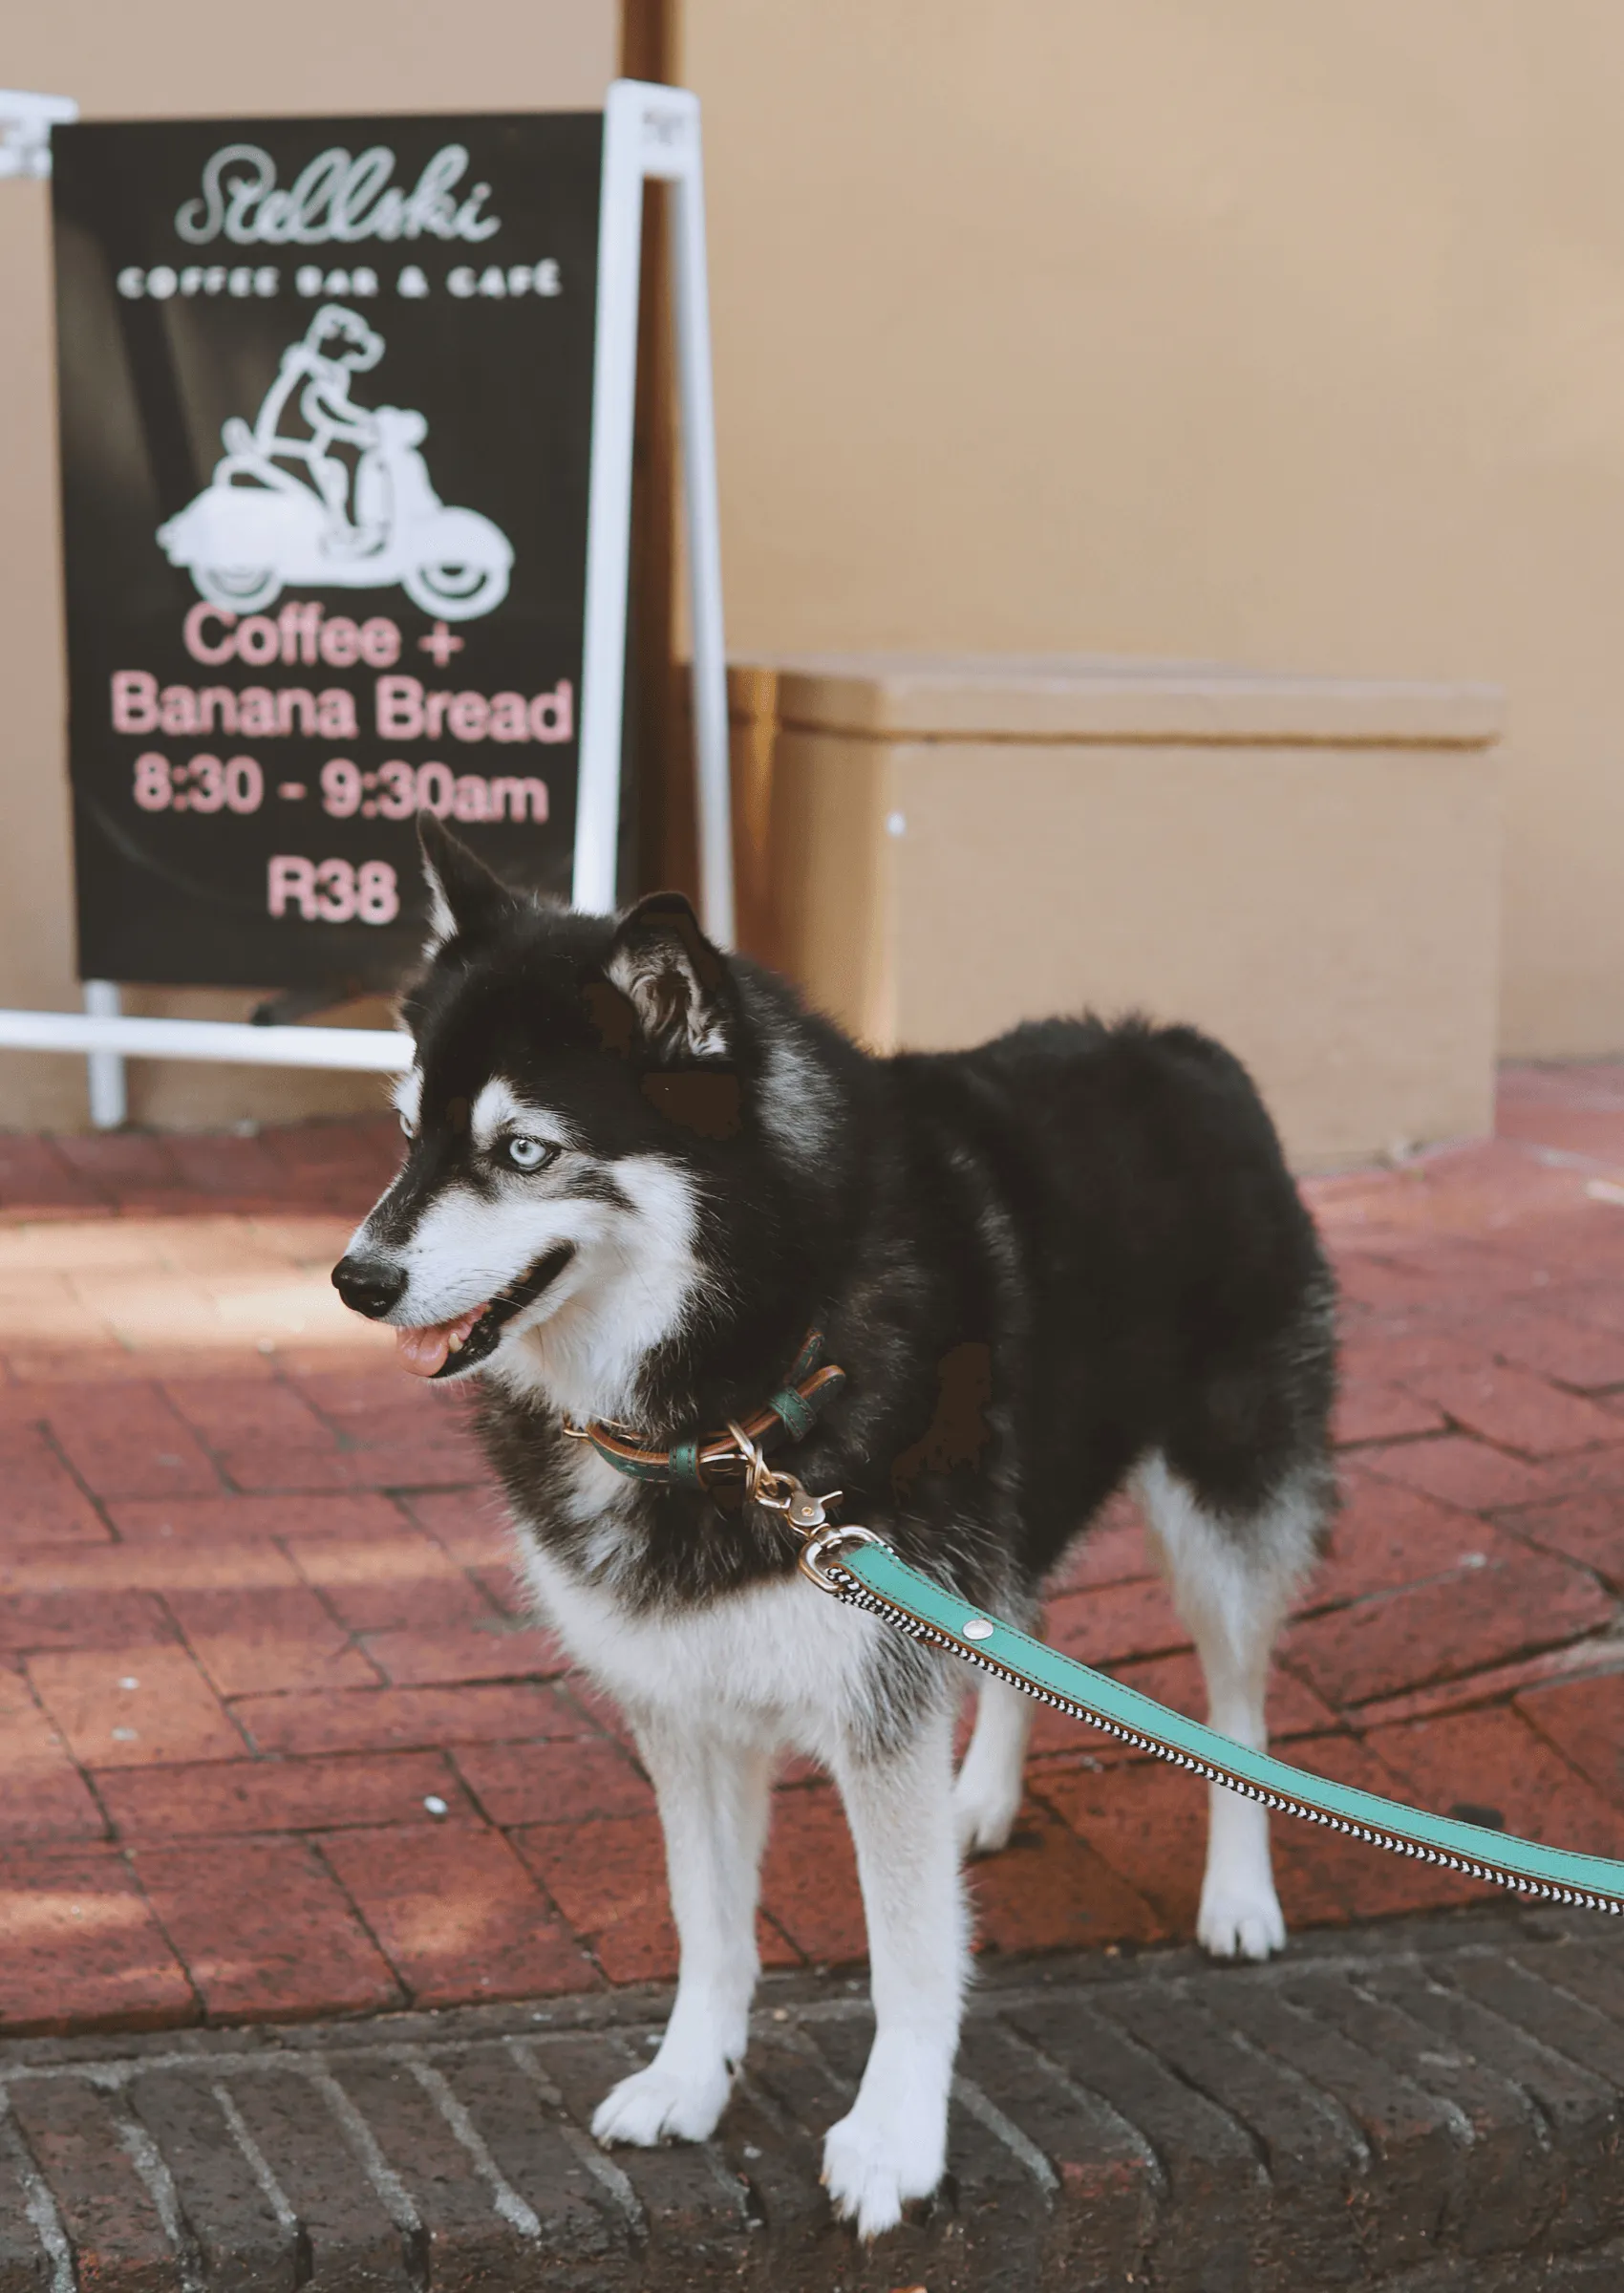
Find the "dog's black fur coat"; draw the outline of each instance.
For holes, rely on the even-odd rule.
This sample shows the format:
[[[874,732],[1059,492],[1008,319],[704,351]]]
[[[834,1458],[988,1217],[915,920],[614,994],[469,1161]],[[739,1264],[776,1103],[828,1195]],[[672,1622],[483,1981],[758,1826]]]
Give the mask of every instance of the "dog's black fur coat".
[[[1157,1450],[1215,1517],[1245,1529],[1287,1487],[1307,1488],[1322,1516],[1331,1502],[1326,1430],[1334,1385],[1332,1280],[1264,1107],[1240,1063],[1195,1029],[1081,1018],[1029,1025],[972,1052],[868,1057],[758,965],[712,951],[683,902],[662,896],[618,926],[509,894],[443,832],[427,839],[457,929],[404,1001],[425,1078],[417,1132],[400,1181],[376,1216],[409,1226],[416,1206],[452,1174],[477,1189],[466,1109],[492,1074],[569,1115],[600,1156],[656,1152],[678,1163],[696,1189],[704,1291],[681,1330],[646,1361],[634,1415],[639,1433],[663,1445],[748,1415],[766,1399],[814,1324],[848,1383],[789,1462],[811,1489],[844,1491],[838,1517],[865,1523],[972,1600],[1030,1612],[1040,1580],[1139,1459]],[[771,1513],[701,1496],[646,1489],[634,1497],[615,1593],[631,1607],[678,1609],[793,1570],[799,1540]],[[588,1538],[555,1501],[568,1450],[557,1415],[488,1379],[479,1405],[483,1439],[522,1520],[579,1564]],[[628,954],[645,959],[653,990],[637,1005],[609,977]]]

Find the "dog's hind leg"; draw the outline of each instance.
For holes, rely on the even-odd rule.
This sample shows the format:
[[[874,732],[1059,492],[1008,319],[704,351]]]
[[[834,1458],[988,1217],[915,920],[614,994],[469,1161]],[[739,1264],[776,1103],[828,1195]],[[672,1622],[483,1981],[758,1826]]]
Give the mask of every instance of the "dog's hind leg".
[[[680,1943],[680,1973],[675,2000],[659,2049],[649,2066],[619,2083],[600,2105],[591,2124],[597,2140],[649,2146],[667,2138],[703,2139],[712,2132],[724,2109],[746,2045],[750,2004],[759,1972],[755,1927],[759,1866],[766,1833],[771,1763],[769,1752],[661,1721],[636,1725],[638,1747],[656,1789],[665,1839],[673,1908]]]
[[[883,1750],[853,1744],[834,1763],[856,1849],[867,1926],[876,2033],[856,2101],[824,2139],[823,2177],[837,2213],[855,2221],[861,2237],[874,2238],[899,2221],[904,2202],[932,2193],[944,2171],[948,2107],[968,1961],[968,1934],[951,1811],[951,1709],[934,1697],[898,1747]]]
[[[953,1813],[960,1853],[966,1856],[996,1853],[1006,1846],[1022,1800],[1024,1764],[1034,1707],[1031,1699],[996,1678],[982,1676],[977,1681],[978,1701],[975,1726],[953,1786]]]
[[[1267,1748],[1266,1690],[1272,1645],[1293,1596],[1314,1559],[1323,1507],[1312,1478],[1284,1489],[1246,1520],[1222,1519],[1207,1509],[1159,1455],[1147,1460],[1136,1477],[1153,1547],[1165,1572],[1177,1609],[1192,1633],[1206,1680],[1209,1725],[1255,1750]],[[1267,1810],[1220,1785],[1209,1786],[1208,1845],[1196,1938],[1213,1956],[1263,1960],[1285,1945],[1285,1928],[1272,1876]]]

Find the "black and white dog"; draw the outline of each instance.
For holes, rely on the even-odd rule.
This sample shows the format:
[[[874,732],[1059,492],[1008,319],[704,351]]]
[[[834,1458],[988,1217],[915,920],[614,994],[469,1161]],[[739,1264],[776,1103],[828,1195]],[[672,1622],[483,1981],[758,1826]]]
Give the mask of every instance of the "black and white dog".
[[[1334,1497],[1326,1431],[1334,1381],[1332,1281],[1264,1108],[1238,1062],[1191,1028],[1054,1019],[965,1053],[868,1057],[763,969],[712,948],[679,895],[649,898],[619,921],[578,914],[505,888],[432,820],[424,823],[434,924],[425,970],[403,1001],[417,1056],[396,1097],[410,1145],[402,1171],[357,1232],[333,1278],[351,1307],[396,1326],[407,1365],[429,1377],[481,1376],[481,1433],[506,1489],[533,1597],[584,1668],[623,1704],[658,1793],[682,1962],[674,2007],[656,2057],[607,2096],[593,2123],[603,2142],[708,2136],[743,2054],[758,1963],[753,1919],[775,1758],[795,1748],[836,1777],[854,1836],[867,1920],[877,2033],[855,2106],[825,2136],[824,2176],[837,2210],[872,2237],[938,2183],[968,1957],[960,1854],[1001,1848],[1019,1806],[1029,1704],[1002,1684],[983,1682],[974,1734],[955,1780],[951,1750],[964,1672],[798,1575],[798,1537],[769,1510],[630,1479],[564,1426],[611,1420],[658,1448],[749,1418],[782,1382],[811,1325],[847,1382],[783,1463],[968,1599],[1029,1624],[1046,1574],[1116,1489],[1131,1482],[1205,1669],[1212,1725],[1251,1747],[1265,1743],[1264,1683],[1275,1629],[1317,1551]],[[1212,1953],[1262,1959],[1285,1940],[1262,1810],[1215,1787],[1197,1934]]]

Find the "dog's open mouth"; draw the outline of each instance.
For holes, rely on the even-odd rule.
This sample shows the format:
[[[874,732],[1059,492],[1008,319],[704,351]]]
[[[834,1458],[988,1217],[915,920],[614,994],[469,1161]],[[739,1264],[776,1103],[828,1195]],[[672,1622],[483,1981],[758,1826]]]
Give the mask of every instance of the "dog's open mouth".
[[[401,1364],[414,1374],[430,1380],[459,1374],[481,1365],[495,1351],[503,1329],[514,1316],[535,1301],[561,1274],[574,1254],[571,1244],[561,1243],[545,1254],[527,1273],[499,1296],[445,1322],[395,1331]]]

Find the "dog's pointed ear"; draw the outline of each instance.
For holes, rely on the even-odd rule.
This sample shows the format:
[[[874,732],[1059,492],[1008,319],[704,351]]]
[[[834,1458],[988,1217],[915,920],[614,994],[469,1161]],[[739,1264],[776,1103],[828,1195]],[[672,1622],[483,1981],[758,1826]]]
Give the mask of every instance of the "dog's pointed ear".
[[[609,979],[630,1002],[644,1041],[664,1056],[679,1058],[725,1058],[733,1048],[733,999],[726,963],[718,951],[705,938],[689,902],[679,891],[652,894],[633,907],[620,922],[605,967]]]
[[[425,879],[430,896],[429,934],[424,953],[430,958],[452,937],[478,937],[492,929],[500,916],[513,906],[514,894],[431,812],[421,811],[417,820]]]

